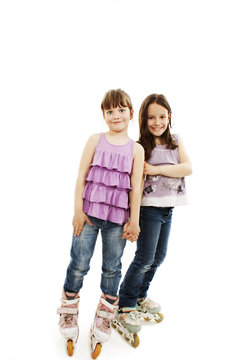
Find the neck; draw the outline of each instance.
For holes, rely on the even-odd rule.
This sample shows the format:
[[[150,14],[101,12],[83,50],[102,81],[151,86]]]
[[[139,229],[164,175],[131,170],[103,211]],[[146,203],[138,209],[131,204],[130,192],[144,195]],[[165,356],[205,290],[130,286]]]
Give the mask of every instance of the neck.
[[[165,145],[165,143],[164,139],[163,139],[160,137],[155,137],[155,144],[158,145]]]
[[[108,141],[112,144],[117,145],[122,145],[126,144],[129,140],[129,137],[126,130],[126,132],[114,132],[109,130],[109,131],[105,133],[105,136]]]
[[[118,132],[110,130],[107,132],[105,133],[112,137],[117,137],[122,138],[127,137],[128,139],[128,136],[127,129],[122,130],[124,131],[120,131]]]

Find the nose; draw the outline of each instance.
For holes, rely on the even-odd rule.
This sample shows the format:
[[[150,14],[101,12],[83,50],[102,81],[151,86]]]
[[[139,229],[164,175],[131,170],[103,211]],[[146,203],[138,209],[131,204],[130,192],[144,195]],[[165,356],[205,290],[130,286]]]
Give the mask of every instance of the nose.
[[[117,111],[115,111],[114,114],[114,119],[119,119],[119,115]]]
[[[155,118],[155,123],[156,125],[160,125],[161,123],[161,119],[158,117]]]

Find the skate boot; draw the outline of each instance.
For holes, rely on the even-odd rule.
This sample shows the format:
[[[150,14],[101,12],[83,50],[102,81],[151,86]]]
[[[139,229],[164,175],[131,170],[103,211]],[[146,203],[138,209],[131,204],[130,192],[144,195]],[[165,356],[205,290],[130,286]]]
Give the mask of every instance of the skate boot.
[[[145,321],[155,320],[155,321],[159,323],[160,322],[164,319],[163,315],[160,313],[161,307],[159,304],[150,299],[146,297],[147,298],[144,298],[138,299],[137,303],[136,308],[138,312],[139,317],[143,317]]]
[[[61,303],[61,307],[56,311],[60,316],[59,325],[59,329],[62,335],[67,341],[67,351],[69,356],[72,356],[73,354],[74,347],[77,341],[79,332],[78,323],[78,304],[80,299],[78,294],[71,294],[71,296],[67,293],[63,292]]]
[[[141,329],[140,321],[138,315],[138,311],[137,313],[136,308],[131,308],[125,307],[120,310],[116,315],[115,319],[113,320],[112,325],[119,333],[121,335],[135,348],[139,345],[139,338],[137,334]]]
[[[102,294],[97,308],[95,316],[94,321],[91,327],[91,355],[93,359],[97,358],[101,351],[102,343],[106,342],[110,338],[111,332],[111,325],[110,327],[112,321],[115,317],[116,311],[118,308],[118,298],[110,295]]]

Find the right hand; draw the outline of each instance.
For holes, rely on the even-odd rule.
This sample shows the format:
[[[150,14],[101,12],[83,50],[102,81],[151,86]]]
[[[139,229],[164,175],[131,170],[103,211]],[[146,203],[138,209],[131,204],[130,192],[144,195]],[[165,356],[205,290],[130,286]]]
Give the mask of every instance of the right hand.
[[[138,237],[140,232],[140,228],[138,224],[134,224],[130,221],[126,223],[125,223],[123,227],[123,233],[122,238],[124,238],[132,242],[136,241]]]
[[[72,223],[73,226],[73,230],[74,236],[79,236],[82,231],[83,227],[86,221],[90,226],[94,225],[92,223],[86,214],[82,211],[78,212],[75,212]]]

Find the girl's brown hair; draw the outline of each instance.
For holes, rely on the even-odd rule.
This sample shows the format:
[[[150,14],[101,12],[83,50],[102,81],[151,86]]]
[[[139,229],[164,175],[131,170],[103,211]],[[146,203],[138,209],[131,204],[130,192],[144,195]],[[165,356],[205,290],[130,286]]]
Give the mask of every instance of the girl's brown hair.
[[[145,151],[145,160],[147,161],[150,157],[152,151],[156,145],[154,135],[149,132],[147,124],[148,118],[148,108],[150,104],[155,103],[160,105],[164,107],[168,111],[169,121],[168,126],[164,133],[161,136],[161,138],[166,145],[167,149],[174,149],[178,147],[172,136],[170,132],[171,124],[171,117],[172,111],[170,106],[165,96],[161,94],[152,94],[147,96],[143,102],[140,108],[139,115],[139,122],[140,134],[138,142],[142,145]]]
[[[122,90],[121,89],[118,89],[114,90],[109,90],[105,95],[102,101],[101,106],[102,112],[104,112],[104,110],[108,110],[113,107],[113,108],[120,107],[128,107],[130,110],[130,112],[133,108],[131,100],[128,94]]]

